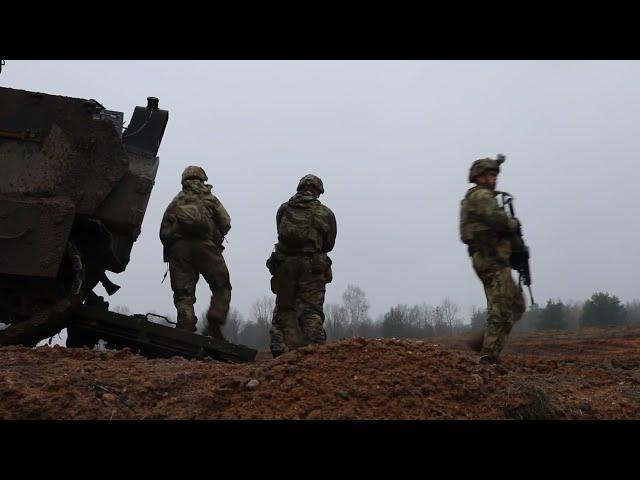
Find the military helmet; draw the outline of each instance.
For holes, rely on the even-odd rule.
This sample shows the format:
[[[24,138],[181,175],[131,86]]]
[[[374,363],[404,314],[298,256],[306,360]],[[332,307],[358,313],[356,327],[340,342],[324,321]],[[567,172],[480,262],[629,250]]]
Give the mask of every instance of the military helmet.
[[[198,179],[207,182],[208,178],[205,172],[201,167],[197,166],[189,166],[184,169],[182,176],[181,180],[183,184],[187,179]]]
[[[500,166],[504,161],[504,156],[499,154],[496,160],[489,158],[485,158],[474,161],[470,168],[469,175],[469,182],[474,182],[475,177],[483,175],[490,171],[500,172]]]
[[[297,189],[298,192],[302,191],[306,185],[310,185],[320,192],[321,194],[324,193],[323,183],[320,178],[312,174],[308,174],[300,179]]]

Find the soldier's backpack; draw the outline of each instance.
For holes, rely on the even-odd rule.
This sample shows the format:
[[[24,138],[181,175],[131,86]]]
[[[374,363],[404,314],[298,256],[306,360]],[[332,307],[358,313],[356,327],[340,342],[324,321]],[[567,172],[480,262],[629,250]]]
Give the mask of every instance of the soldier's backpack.
[[[215,226],[209,210],[203,202],[197,201],[191,201],[193,202],[183,203],[175,207],[174,214],[179,229],[182,234],[188,237],[195,238],[202,238],[211,235]]]
[[[320,226],[316,218],[316,213],[311,205],[298,206],[289,204],[285,210],[280,220],[278,227],[278,239],[288,247],[293,250],[306,251],[313,253],[320,250],[322,246],[322,234],[320,230]]]
[[[468,245],[472,244],[473,238],[473,226],[469,223],[468,204],[468,198],[471,193],[477,188],[475,187],[471,188],[473,189],[469,189],[464,198],[461,202],[460,206],[459,227],[460,240],[464,243]]]

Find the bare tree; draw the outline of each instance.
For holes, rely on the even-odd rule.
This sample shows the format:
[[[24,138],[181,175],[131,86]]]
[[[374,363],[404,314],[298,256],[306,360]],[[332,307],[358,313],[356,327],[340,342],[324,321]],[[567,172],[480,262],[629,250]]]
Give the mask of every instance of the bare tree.
[[[239,333],[239,343],[247,345],[255,348],[264,349],[269,347],[270,343],[270,331],[275,305],[275,298],[271,295],[266,295],[253,302],[251,309],[250,320],[243,325]]]
[[[434,336],[445,336],[448,330],[448,326],[444,318],[442,310],[442,306],[437,306],[433,311],[431,317],[431,322]]]
[[[344,306],[337,304],[329,304],[324,307],[325,315],[324,327],[327,335],[327,339],[331,341],[344,338],[347,333],[348,327],[348,313]]]
[[[434,335],[434,308],[424,303],[413,307],[414,337],[428,337]]]
[[[271,295],[266,295],[255,301],[252,305],[251,312],[251,320],[259,324],[265,325],[266,324],[270,325],[272,320],[273,314],[275,307],[275,298]]]
[[[439,308],[443,324],[447,326],[448,332],[449,335],[453,335],[457,328],[462,324],[462,320],[459,316],[459,307],[451,299],[447,297],[443,301]]]
[[[486,323],[487,316],[487,312],[486,308],[481,308],[473,306],[471,311],[470,320],[470,326],[471,330],[475,331],[479,331],[484,330]]]
[[[370,306],[365,293],[360,287],[353,285],[348,285],[342,296],[344,308],[347,314],[347,319],[350,336],[355,336],[359,324],[369,320],[368,313]]]
[[[242,315],[236,308],[232,308],[227,316],[225,323],[222,329],[223,336],[231,343],[239,343],[239,334],[244,322]]]

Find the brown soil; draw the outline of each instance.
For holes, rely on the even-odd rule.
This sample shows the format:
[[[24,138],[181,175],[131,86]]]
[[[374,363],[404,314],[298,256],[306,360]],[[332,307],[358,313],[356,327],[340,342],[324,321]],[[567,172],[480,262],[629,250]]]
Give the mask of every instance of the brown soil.
[[[412,340],[376,339],[349,339],[321,346],[307,347],[274,359],[264,359],[252,364],[234,365],[212,361],[190,361],[177,357],[170,359],[146,359],[127,351],[101,352],[84,349],[0,347],[0,419],[566,419],[636,419],[640,417],[640,328],[627,328],[520,335],[511,337],[500,368],[477,363],[477,356],[466,344],[467,338]]]

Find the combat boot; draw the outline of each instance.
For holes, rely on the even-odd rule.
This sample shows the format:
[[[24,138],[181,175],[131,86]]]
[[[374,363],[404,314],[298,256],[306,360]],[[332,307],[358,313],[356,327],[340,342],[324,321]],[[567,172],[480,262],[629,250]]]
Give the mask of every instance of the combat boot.
[[[498,358],[497,358],[493,356],[484,354],[486,355],[480,355],[479,361],[480,363],[487,364],[495,365],[499,362]]]
[[[500,375],[504,375],[508,373],[508,370],[500,364],[499,358],[488,355],[482,355],[479,359],[480,364],[485,364],[492,365],[495,371]]]
[[[278,327],[274,325],[270,330],[270,350],[273,358],[276,358],[281,355],[288,352],[289,348],[287,346],[284,342],[284,338],[282,333]]]
[[[213,306],[215,305],[212,297],[210,305],[207,311],[206,318],[210,325],[215,324],[221,325],[225,323],[226,316],[219,307]]]
[[[194,332],[198,329],[196,329],[197,320],[194,318],[181,318],[179,314],[177,320],[176,328],[190,332]]]
[[[197,319],[191,305],[179,305],[177,309],[177,324],[175,328],[191,332],[195,332],[196,330]]]
[[[209,336],[216,339],[221,340],[226,342],[227,341],[224,337],[221,330],[221,326],[219,323],[215,322],[209,322],[207,329],[208,336]]]

